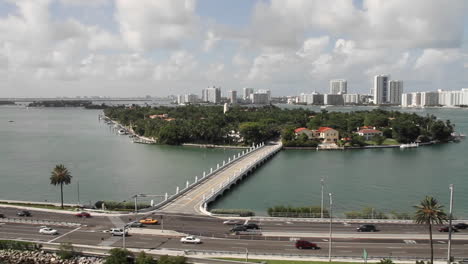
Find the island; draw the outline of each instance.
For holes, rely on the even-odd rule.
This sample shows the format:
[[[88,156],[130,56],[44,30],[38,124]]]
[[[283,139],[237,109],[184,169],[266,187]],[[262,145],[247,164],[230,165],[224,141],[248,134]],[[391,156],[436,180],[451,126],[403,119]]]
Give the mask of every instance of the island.
[[[418,144],[446,142],[453,140],[454,127],[449,120],[443,121],[432,115],[426,116],[421,116],[414,113],[404,113],[397,111],[389,111],[378,109],[370,111],[330,112],[324,110],[317,112],[302,108],[296,109],[286,109],[275,106],[253,107],[234,106],[224,113],[222,106],[208,106],[192,105],[177,107],[154,107],[134,105],[130,107],[118,106],[104,109],[105,116],[127,128],[137,136],[151,139],[161,144],[177,145],[185,143],[215,145],[246,146],[272,140],[282,140],[284,147],[303,148],[341,149],[348,148],[359,148],[367,146],[399,146],[403,144]]]

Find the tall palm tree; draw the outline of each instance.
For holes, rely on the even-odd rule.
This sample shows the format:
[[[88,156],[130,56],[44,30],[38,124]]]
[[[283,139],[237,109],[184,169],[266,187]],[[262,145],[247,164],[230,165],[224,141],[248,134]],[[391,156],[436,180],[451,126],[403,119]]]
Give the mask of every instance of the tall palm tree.
[[[447,215],[443,210],[443,205],[439,204],[437,200],[430,196],[426,196],[419,204],[413,207],[417,209],[416,212],[414,221],[418,224],[424,224],[428,225],[430,242],[431,258],[431,263],[433,263],[434,255],[433,249],[432,228],[432,224],[440,224],[444,223],[447,219]]]
[[[60,185],[61,195],[61,206],[62,210],[64,208],[63,203],[63,185],[65,184],[67,185],[71,183],[71,180],[72,176],[71,176],[69,171],[68,170],[63,164],[58,164],[60,165],[56,165],[56,166],[52,171],[50,179],[50,183],[55,186]]]

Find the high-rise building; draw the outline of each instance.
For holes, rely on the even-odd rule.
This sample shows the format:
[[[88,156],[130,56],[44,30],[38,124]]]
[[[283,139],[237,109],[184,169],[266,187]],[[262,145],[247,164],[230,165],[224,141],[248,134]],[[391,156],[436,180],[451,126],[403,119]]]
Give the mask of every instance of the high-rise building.
[[[253,104],[269,104],[271,99],[271,94],[270,90],[259,90],[259,91],[254,93],[250,95],[250,98]]]
[[[439,93],[437,92],[421,92],[421,107],[434,106],[440,105],[439,104]]]
[[[327,105],[344,105],[344,102],[343,95],[339,94],[325,94],[324,97],[324,104]]]
[[[198,101],[198,96],[194,94],[186,94],[184,95],[178,95],[177,98],[177,102],[178,104],[197,103]]]
[[[255,93],[254,92],[254,89],[252,88],[243,88],[243,93],[244,91],[243,98],[245,100],[249,100],[251,98],[251,94]]]
[[[347,81],[342,79],[339,79],[335,80],[331,80],[330,83],[330,94],[346,94],[347,92]]]
[[[228,96],[229,94],[229,97],[231,104],[237,104],[237,91],[234,90],[230,90]]]
[[[362,97],[358,94],[343,94],[344,105],[345,104],[358,104],[362,103],[361,98]]]
[[[389,75],[377,75],[375,76],[374,77],[374,86],[373,90],[374,98],[374,104],[384,104],[389,102],[389,91],[388,87]]]
[[[310,94],[301,93],[299,97],[299,102],[301,103],[305,103],[309,105],[323,105],[324,103],[324,95],[316,92],[314,92]]]
[[[411,106],[412,102],[412,94],[410,93],[404,93],[403,95],[402,93],[401,106],[403,107],[407,107]]]
[[[400,105],[403,92],[403,81],[397,80],[390,80],[388,83],[388,88],[389,86],[388,93],[388,99],[387,103]]]
[[[214,87],[209,88],[211,87],[202,90],[202,101],[207,102],[214,103],[216,104],[221,102],[221,89],[218,87],[216,87],[212,86]]]

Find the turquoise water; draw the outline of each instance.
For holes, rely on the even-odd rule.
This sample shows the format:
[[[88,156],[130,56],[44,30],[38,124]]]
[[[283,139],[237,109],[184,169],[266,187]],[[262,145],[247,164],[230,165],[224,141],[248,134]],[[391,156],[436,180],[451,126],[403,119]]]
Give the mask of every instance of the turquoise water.
[[[231,150],[133,144],[128,137],[116,135],[107,125],[99,122],[97,117],[100,111],[79,109],[55,109],[14,107],[2,106],[0,112],[0,199],[48,201],[59,201],[59,189],[49,184],[50,171],[57,163],[63,163],[70,169],[74,177],[71,185],[65,188],[65,202],[77,202],[77,186],[79,181],[81,203],[104,199],[127,200],[136,193],[156,194],[173,193],[177,186],[185,186],[186,180],[192,180],[239,150]],[[448,184],[455,184],[455,215],[468,217],[468,139],[462,142],[403,150],[390,149],[336,151],[285,150],[281,152],[214,205],[219,208],[246,208],[254,210],[259,214],[265,214],[267,208],[276,205],[306,206],[320,204],[320,178],[325,177],[325,193],[332,192],[336,212],[356,210],[369,206],[382,210],[412,211],[411,207],[426,195],[433,195],[447,205],[449,195]],[[458,131],[468,135],[468,109],[411,109],[406,111],[415,111],[419,114],[433,114],[442,119],[451,119]],[[351,111],[359,108],[328,108],[329,111]]]
[[[174,193],[177,186],[184,187],[187,180],[193,181],[195,176],[201,176],[203,171],[215,166],[224,159],[236,153],[240,150],[208,149],[152,145],[133,144],[127,136],[116,135],[108,126],[98,121],[98,115],[102,111],[71,108],[56,109],[13,107],[0,107],[0,199],[48,201],[58,201],[60,188],[49,185],[50,172],[56,164],[62,163],[70,170],[73,177],[71,185],[65,187],[65,202],[77,202],[79,184],[81,202],[95,201],[100,199],[127,200],[133,195],[141,193],[161,195],[166,192]],[[12,124],[7,120],[15,120]]]

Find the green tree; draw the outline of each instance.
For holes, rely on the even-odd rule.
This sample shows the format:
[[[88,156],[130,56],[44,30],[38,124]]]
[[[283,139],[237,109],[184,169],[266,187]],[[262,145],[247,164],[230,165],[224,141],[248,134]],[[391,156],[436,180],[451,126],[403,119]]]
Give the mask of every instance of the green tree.
[[[443,121],[439,120],[435,122],[434,122],[430,128],[430,132],[432,139],[442,141],[447,141],[451,138],[451,134],[453,131],[450,127],[446,125]]]
[[[149,255],[148,255],[143,251],[139,253],[136,259],[136,264],[156,264],[157,262],[154,258]]]
[[[241,135],[244,139],[244,141],[247,145],[251,145],[252,143],[257,144],[265,140],[266,139],[265,135],[265,132],[266,126],[258,122],[245,122],[247,123],[242,123],[239,130]]]
[[[414,206],[416,210],[415,217],[415,223],[420,224],[424,224],[428,226],[429,231],[430,249],[431,263],[433,263],[434,253],[433,249],[432,226],[434,224],[440,224],[444,223],[447,219],[447,215],[443,210],[443,205],[439,204],[435,198],[428,196],[426,196],[419,204]]]
[[[186,262],[186,258],[183,256],[173,256],[163,255],[165,256],[161,256],[158,261],[158,264],[185,264]]]
[[[109,253],[110,255],[105,258],[105,264],[128,264],[133,262],[129,261],[129,257],[131,257],[134,255],[126,249],[114,248],[109,251]]]
[[[60,165],[56,165],[56,166],[52,171],[50,179],[50,184],[55,186],[60,185],[61,197],[61,206],[62,210],[64,208],[63,203],[63,184],[67,185],[71,183],[71,179],[72,177],[70,173],[66,167],[62,164],[58,164]]]
[[[376,144],[377,145],[382,145],[386,138],[384,136],[376,135],[372,138],[372,142],[373,140]]]

